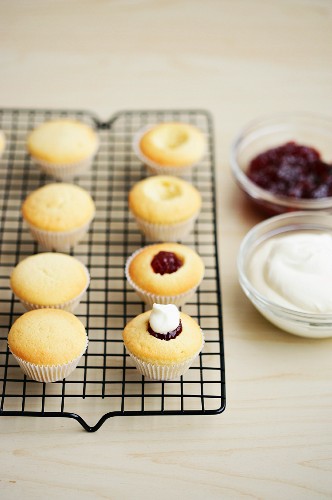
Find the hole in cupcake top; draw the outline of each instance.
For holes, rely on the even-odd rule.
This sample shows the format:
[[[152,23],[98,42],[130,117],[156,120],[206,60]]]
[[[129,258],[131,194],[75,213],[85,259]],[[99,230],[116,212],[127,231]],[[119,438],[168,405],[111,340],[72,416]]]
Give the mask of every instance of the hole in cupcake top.
[[[156,201],[164,201],[171,200],[178,197],[182,195],[182,189],[180,185],[172,181],[164,179],[164,180],[157,179],[153,179],[147,186],[147,192],[148,196]]]
[[[181,147],[188,139],[188,134],[185,132],[177,130],[168,130],[165,134],[163,138],[166,147],[170,149],[175,149]]]
[[[183,265],[183,261],[174,253],[165,251],[159,251],[153,258],[151,262],[151,266],[154,272],[154,273],[163,275],[166,274],[171,274],[177,271]]]

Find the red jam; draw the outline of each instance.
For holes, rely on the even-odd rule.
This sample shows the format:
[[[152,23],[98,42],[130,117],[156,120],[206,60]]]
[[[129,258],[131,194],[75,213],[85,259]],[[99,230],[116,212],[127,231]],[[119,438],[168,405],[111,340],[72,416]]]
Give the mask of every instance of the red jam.
[[[300,199],[314,199],[332,196],[332,165],[323,162],[319,152],[310,147],[298,144],[294,142],[289,142],[278,147],[270,149],[260,154],[253,159],[250,164],[247,173],[252,182],[274,194]]]
[[[151,264],[154,272],[162,275],[166,274],[170,274],[175,272],[184,264],[173,252],[161,251],[152,258]]]
[[[167,340],[165,341],[171,340],[177,337],[182,331],[182,326],[181,319],[178,326],[176,329],[166,333],[167,334],[162,334],[155,332],[151,327],[149,323],[148,326],[148,332],[153,336],[161,340]]]

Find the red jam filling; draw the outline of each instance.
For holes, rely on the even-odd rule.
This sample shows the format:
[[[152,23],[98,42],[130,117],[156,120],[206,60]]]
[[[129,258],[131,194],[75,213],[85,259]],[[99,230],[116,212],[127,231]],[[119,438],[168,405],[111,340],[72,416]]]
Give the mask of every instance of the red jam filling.
[[[148,326],[148,332],[153,336],[161,340],[167,340],[165,341],[171,340],[177,337],[182,331],[182,326],[181,319],[178,326],[176,329],[166,333],[167,334],[162,334],[155,332],[151,327],[149,323]]]
[[[314,199],[332,196],[332,165],[323,162],[319,152],[310,147],[298,144],[294,142],[289,142],[278,147],[270,149],[260,154],[253,159],[250,164],[247,173],[252,182],[274,194],[300,199]]]
[[[166,274],[170,274],[175,272],[184,264],[173,252],[161,251],[152,258],[151,264],[154,272],[162,275]]]

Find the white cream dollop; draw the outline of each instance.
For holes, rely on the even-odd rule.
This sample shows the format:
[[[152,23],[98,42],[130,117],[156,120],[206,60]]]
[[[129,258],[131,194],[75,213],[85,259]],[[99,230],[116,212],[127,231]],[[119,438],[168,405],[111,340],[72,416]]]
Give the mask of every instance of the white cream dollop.
[[[253,286],[266,298],[280,305],[291,309],[309,313],[332,313],[332,235],[327,233],[305,231],[307,232],[293,232],[285,235],[272,237],[261,244],[256,250],[251,259],[249,266],[249,278]]]
[[[154,332],[165,335],[169,332],[175,330],[179,326],[180,318],[180,313],[177,307],[173,304],[161,305],[163,304],[153,304],[153,307],[150,316],[149,320],[150,326]]]

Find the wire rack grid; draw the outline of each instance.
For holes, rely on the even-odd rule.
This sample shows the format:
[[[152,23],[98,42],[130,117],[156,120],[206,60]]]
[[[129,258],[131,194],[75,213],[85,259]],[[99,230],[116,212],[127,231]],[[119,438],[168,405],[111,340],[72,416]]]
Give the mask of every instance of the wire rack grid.
[[[127,111],[119,112],[106,122],[99,121],[97,117],[86,111],[18,109],[1,109],[0,114],[0,128],[6,135],[6,149],[0,161],[0,225],[0,260],[0,416],[66,417],[76,419],[86,431],[95,432],[109,417],[129,415],[168,415],[215,414],[225,409],[225,390],[222,315],[216,225],[213,125],[211,116],[204,110],[171,110]],[[208,151],[202,163],[186,178],[200,190],[203,201],[202,210],[193,232],[183,243],[195,249],[205,261],[206,273],[199,290],[182,309],[197,320],[205,334],[205,346],[195,365],[180,379],[164,382],[151,381],[141,376],[134,367],[127,355],[122,340],[122,329],[130,319],[145,310],[145,306],[126,282],[124,270],[126,260],[134,251],[148,243],[137,227],[128,210],[127,201],[128,191],[134,183],[148,175],[146,168],[135,156],[131,142],[137,131],[148,124],[174,120],[194,124],[204,132],[208,139]],[[96,216],[87,237],[69,252],[86,265],[91,273],[91,285],[75,313],[87,328],[89,340],[88,350],[74,372],[64,380],[50,384],[40,383],[28,379],[21,371],[7,347],[7,336],[11,325],[25,310],[9,289],[9,276],[14,266],[25,257],[43,250],[31,237],[22,220],[20,209],[22,202],[28,193],[40,186],[52,181],[34,165],[26,151],[26,136],[34,127],[46,120],[59,117],[76,118],[94,127],[100,136],[100,149],[91,169],[72,181],[90,192],[96,203]]]

